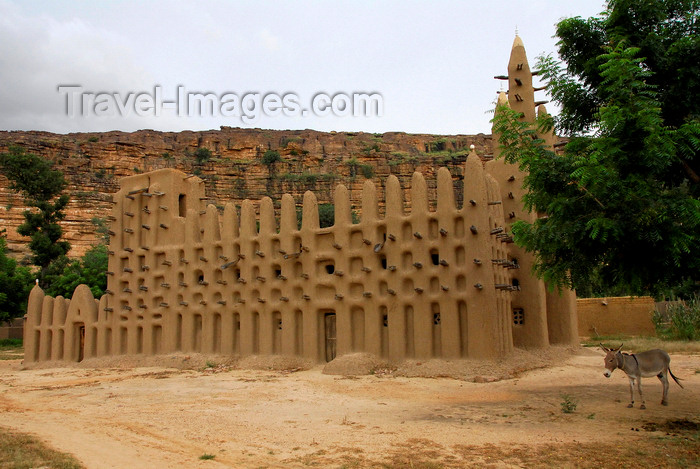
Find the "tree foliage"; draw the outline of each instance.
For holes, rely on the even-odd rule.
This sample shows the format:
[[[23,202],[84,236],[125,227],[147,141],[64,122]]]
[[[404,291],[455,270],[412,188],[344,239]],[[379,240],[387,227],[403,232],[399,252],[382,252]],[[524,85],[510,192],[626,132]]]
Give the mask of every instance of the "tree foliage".
[[[524,201],[527,207],[545,215],[531,224],[519,222],[512,227],[517,242],[537,255],[536,271],[552,284],[572,286],[584,293],[595,293],[594,288],[653,294],[691,279],[700,281],[700,181],[698,174],[700,143],[700,106],[694,98],[700,90],[700,46],[698,2],[686,0],[611,0],[601,18],[567,18],[557,25],[560,62],[550,57],[540,58],[538,67],[549,82],[550,95],[563,109],[556,121],[556,130],[571,137],[562,154],[557,155],[539,138],[553,123],[546,118],[531,126],[509,109],[499,109],[494,119],[494,131],[501,135],[502,155],[529,173],[524,183],[529,192]]]
[[[29,268],[18,266],[16,261],[6,255],[6,241],[4,237],[0,237],[0,323],[11,320],[24,314],[29,293],[33,285],[33,277]]]
[[[22,194],[25,200],[26,205],[35,208],[24,212],[24,222],[16,229],[20,235],[31,237],[29,247],[32,252],[32,263],[40,268],[42,272],[56,259],[64,255],[70,248],[70,244],[65,241],[61,241],[62,229],[58,223],[65,217],[63,211],[69,201],[69,197],[62,193],[66,186],[66,182],[61,171],[54,170],[50,162],[36,155],[27,153],[21,147],[11,147],[8,153],[0,154],[0,171],[10,180],[10,188]]]
[[[204,147],[199,147],[194,153],[195,158],[198,164],[202,164],[205,163],[210,160],[212,156],[212,151]]]
[[[275,150],[267,150],[264,154],[262,158],[261,163],[271,168],[275,163],[284,161],[281,156],[279,152]]]
[[[78,285],[83,284],[87,285],[95,298],[99,298],[104,294],[107,284],[108,248],[103,244],[94,245],[81,259],[70,260],[64,255],[47,269],[44,279],[47,285],[46,293],[54,297],[60,295],[69,299]]]

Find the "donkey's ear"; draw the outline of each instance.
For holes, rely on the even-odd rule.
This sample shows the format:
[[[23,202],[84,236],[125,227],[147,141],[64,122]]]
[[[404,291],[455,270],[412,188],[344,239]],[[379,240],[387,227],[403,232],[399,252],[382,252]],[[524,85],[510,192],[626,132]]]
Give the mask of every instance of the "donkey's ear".
[[[619,348],[618,346],[618,349],[616,349],[616,352],[619,352],[622,348],[624,344],[622,342]]]
[[[612,349],[610,349],[606,348],[601,342],[599,345],[599,346],[603,351],[608,352]]]

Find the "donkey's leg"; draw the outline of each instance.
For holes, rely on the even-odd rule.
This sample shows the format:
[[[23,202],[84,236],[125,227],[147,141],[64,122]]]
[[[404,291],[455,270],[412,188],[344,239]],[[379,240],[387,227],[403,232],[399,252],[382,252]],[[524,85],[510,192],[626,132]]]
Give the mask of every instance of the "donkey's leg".
[[[669,369],[665,369],[665,370],[658,374],[657,376],[661,382],[663,386],[663,391],[661,404],[665,406],[669,405],[668,404],[667,398],[669,387],[669,383],[667,371]]]
[[[643,397],[641,383],[641,376],[640,376],[638,377],[637,378],[637,387],[641,402],[640,409],[646,409],[645,402],[645,401]]]
[[[629,376],[630,399],[630,402],[627,407],[631,409],[634,405],[634,378]]]

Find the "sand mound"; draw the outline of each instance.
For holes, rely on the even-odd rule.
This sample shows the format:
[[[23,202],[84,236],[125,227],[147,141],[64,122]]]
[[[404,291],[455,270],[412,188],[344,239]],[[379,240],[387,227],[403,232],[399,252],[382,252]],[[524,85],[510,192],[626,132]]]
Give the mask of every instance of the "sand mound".
[[[323,369],[323,374],[333,375],[354,376],[369,375],[388,368],[388,365],[386,361],[374,355],[366,353],[354,353],[340,356],[325,365]]]
[[[296,357],[284,356],[251,356],[243,358],[236,355],[227,355],[192,353],[178,353],[151,356],[137,355],[126,355],[85,359],[81,362],[52,361],[24,364],[23,369],[67,368],[102,369],[106,368],[119,369],[129,369],[141,367],[157,367],[184,370],[198,370],[215,368],[220,371],[227,369],[247,369],[285,371],[295,371],[309,369],[314,365],[311,361]]]
[[[350,376],[371,375],[390,375],[395,376],[433,378],[445,377],[467,381],[482,382],[497,381],[516,377],[526,371],[551,366],[564,361],[573,354],[578,353],[578,347],[553,346],[543,349],[516,349],[503,358],[491,360],[463,359],[447,360],[449,359],[406,360],[397,364],[392,364],[381,358],[371,354],[359,353],[343,355],[326,364],[323,370],[323,374]]]
[[[551,346],[543,349],[515,349],[505,357],[493,360],[461,359],[450,360],[446,359],[408,360],[396,364],[374,355],[366,353],[355,353],[339,356],[324,366],[323,373],[330,375],[355,376],[370,375],[432,378],[445,377],[467,381],[484,382],[496,381],[516,377],[526,371],[554,365],[561,363],[574,354],[590,353],[590,351],[577,347]],[[128,355],[85,359],[81,363],[60,361],[23,364],[22,369],[70,368],[97,369],[101,368],[128,369],[143,367],[156,367],[183,370],[205,370],[224,371],[232,369],[282,371],[291,372],[310,369],[317,365],[311,360],[298,357],[281,355],[240,357],[236,356],[193,353],[175,353],[171,354],[151,356],[137,355]]]
[[[52,361],[33,363],[25,363],[22,368],[27,369],[68,368],[101,369],[105,368],[122,369],[129,369],[141,367],[151,367],[172,368],[182,370],[195,370],[215,366],[224,366],[235,369],[240,359],[238,356],[178,352],[173,354],[149,356],[141,355],[124,355],[94,358],[88,358],[80,362]]]
[[[270,356],[251,356],[245,357],[239,360],[235,368],[240,369],[266,370],[281,371],[286,371],[290,372],[311,369],[315,364],[310,360],[293,356],[275,355]]]

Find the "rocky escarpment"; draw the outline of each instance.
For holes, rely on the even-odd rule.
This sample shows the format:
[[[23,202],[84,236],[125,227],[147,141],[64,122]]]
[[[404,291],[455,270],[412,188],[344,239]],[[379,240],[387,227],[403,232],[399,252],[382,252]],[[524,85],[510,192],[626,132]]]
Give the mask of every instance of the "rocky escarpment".
[[[223,127],[219,130],[203,131],[163,132],[144,130],[131,133],[118,132],[59,134],[34,131],[0,132],[0,152],[14,145],[51,160],[64,174],[69,184],[67,190],[71,198],[63,224],[64,236],[72,245],[71,256],[78,257],[98,241],[97,226],[104,225],[111,208],[111,195],[117,191],[120,178],[142,172],[169,167],[192,173],[205,181],[209,202],[221,207],[228,202],[238,203],[247,198],[255,201],[266,195],[272,197],[277,208],[281,194],[290,193],[300,205],[304,191],[313,190],[321,203],[332,203],[332,191],[337,184],[345,184],[351,192],[353,203],[359,205],[361,188],[366,179],[374,179],[380,189],[379,200],[383,200],[382,181],[392,173],[400,179],[408,206],[410,203],[410,180],[414,171],[421,171],[426,177],[433,202],[435,191],[435,173],[440,166],[448,166],[457,189],[461,188],[463,164],[470,145],[475,145],[476,153],[485,158],[492,153],[492,138],[485,134],[444,136],[398,133],[373,134],[344,132],[282,131]],[[21,196],[8,189],[8,180],[0,175],[0,225],[7,230],[8,247],[13,255],[20,257],[26,254],[28,238],[21,238],[15,230],[23,219],[24,204]]]

